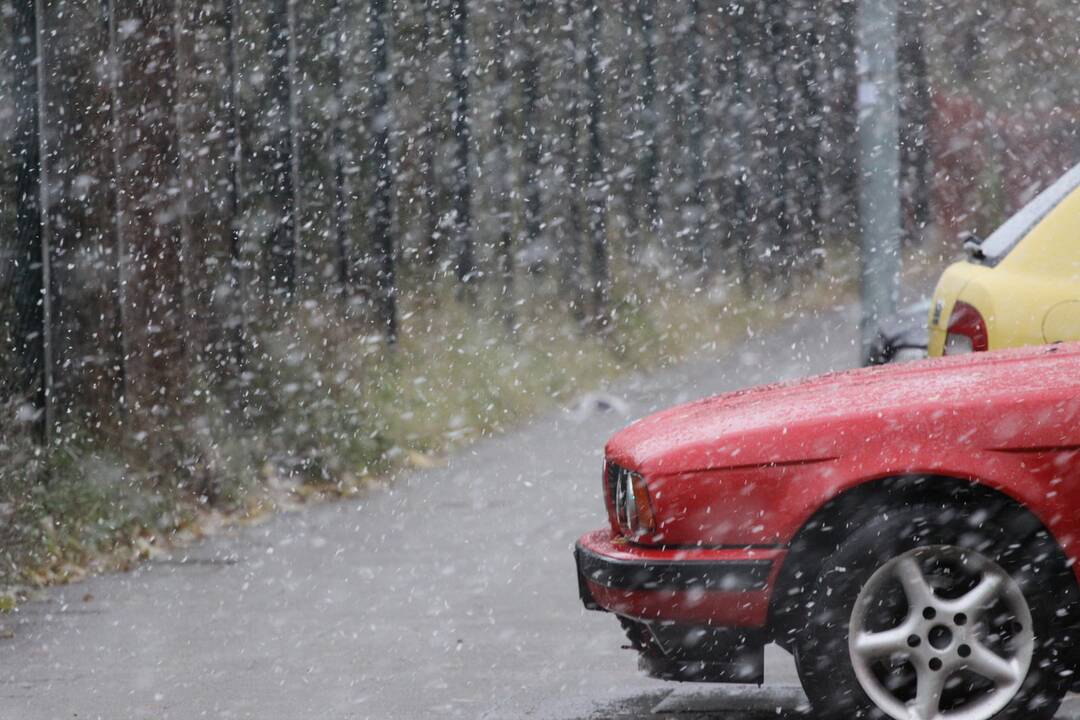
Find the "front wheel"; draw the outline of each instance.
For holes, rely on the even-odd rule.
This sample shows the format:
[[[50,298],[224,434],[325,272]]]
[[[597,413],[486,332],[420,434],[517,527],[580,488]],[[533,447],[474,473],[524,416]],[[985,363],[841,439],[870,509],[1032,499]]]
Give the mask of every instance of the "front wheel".
[[[1018,513],[960,512],[952,508],[927,505],[883,513],[852,534],[827,561],[808,605],[807,627],[795,640],[795,654],[800,676],[814,709],[825,718],[892,718],[896,720],[988,720],[1052,718],[1065,691],[1063,655],[1068,641],[1058,619],[1069,614],[1075,588],[1058,547],[1034,519]]]

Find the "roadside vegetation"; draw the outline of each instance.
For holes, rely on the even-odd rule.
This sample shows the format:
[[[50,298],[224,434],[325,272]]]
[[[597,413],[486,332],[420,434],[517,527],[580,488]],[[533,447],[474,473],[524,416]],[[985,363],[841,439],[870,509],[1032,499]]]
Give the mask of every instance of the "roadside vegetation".
[[[8,432],[0,446],[1,580],[6,586],[34,586],[75,580],[98,568],[123,568],[171,543],[194,539],[226,522],[246,522],[311,498],[355,494],[400,466],[435,466],[447,450],[508,429],[540,411],[572,404],[579,395],[627,372],[650,370],[699,352],[718,353],[782,318],[793,303],[780,300],[763,304],[671,286],[617,302],[609,331],[602,332],[571,322],[548,307],[522,306],[512,339],[498,323],[476,323],[471,312],[447,298],[405,311],[399,345],[393,348],[312,306],[300,309],[289,324],[294,334],[267,333],[267,358],[277,369],[271,382],[252,381],[247,417],[239,420],[211,398],[211,389],[174,440],[170,469],[163,470],[159,457],[117,437],[72,429],[69,439],[44,452],[24,434]],[[830,296],[827,284],[814,292],[818,303]]]
[[[400,341],[390,348],[360,323],[341,322],[338,309],[310,304],[297,309],[287,328],[259,336],[269,374],[252,373],[244,413],[231,412],[212,386],[199,391],[167,453],[151,452],[124,435],[75,427],[48,451],[34,444],[26,433],[7,428],[0,440],[0,580],[10,594],[50,584],[70,582],[100,570],[126,569],[174,544],[184,544],[230,524],[253,522],[306,501],[355,495],[402,468],[437,467],[448,451],[514,427],[546,409],[571,407],[581,395],[627,373],[652,370],[697,354],[720,354],[795,314],[836,303],[849,286],[844,277],[807,276],[806,291],[796,298],[748,301],[741,291],[701,290],[639,274],[642,291],[619,285],[607,329],[574,322],[552,302],[541,305],[517,304],[513,333],[498,321],[476,322],[474,310],[453,301],[453,288],[403,308]]]

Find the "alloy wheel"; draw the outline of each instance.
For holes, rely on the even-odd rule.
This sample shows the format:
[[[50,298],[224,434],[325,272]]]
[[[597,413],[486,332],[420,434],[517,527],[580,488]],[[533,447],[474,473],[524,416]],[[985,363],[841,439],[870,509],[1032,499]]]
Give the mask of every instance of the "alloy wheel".
[[[874,704],[895,720],[988,720],[1007,706],[1021,688],[1031,666],[1035,643],[1031,612],[1018,583],[990,558],[970,549],[942,545],[918,548],[893,558],[877,569],[860,591],[849,618],[849,654],[858,683]]]

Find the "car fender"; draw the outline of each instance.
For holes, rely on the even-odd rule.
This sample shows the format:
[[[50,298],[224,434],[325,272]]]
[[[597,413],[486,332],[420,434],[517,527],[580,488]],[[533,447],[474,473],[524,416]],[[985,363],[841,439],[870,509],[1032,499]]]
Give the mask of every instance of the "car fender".
[[[1008,497],[1031,512],[1047,529],[1070,559],[1077,559],[1080,536],[1080,515],[1072,511],[1080,501],[1080,446],[1029,448],[1004,447],[980,450],[941,443],[920,445],[917,450],[918,460],[906,458],[902,452],[889,457],[875,451],[850,455],[832,462],[826,467],[809,468],[782,500],[775,515],[785,524],[776,530],[785,544],[789,544],[818,511],[828,503],[855,489],[884,479],[908,476],[925,476],[928,482],[934,482],[934,478],[948,478],[984,486]]]

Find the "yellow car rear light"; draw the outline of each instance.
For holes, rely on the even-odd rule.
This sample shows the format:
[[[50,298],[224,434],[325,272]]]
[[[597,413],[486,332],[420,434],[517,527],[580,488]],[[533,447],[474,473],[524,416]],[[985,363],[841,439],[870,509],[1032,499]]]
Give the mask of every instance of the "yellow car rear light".
[[[988,351],[988,336],[986,322],[977,309],[968,303],[957,301],[950,317],[944,351],[945,355],[954,355],[975,352]]]

